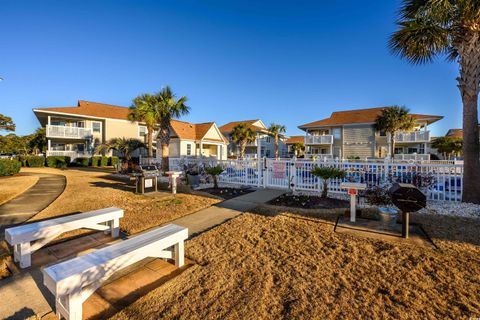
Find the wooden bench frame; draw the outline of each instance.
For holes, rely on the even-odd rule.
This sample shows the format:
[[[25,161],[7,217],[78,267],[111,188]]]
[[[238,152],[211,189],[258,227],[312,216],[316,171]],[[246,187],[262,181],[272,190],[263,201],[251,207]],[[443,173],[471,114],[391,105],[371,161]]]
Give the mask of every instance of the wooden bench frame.
[[[5,230],[5,239],[14,249],[14,261],[19,263],[21,268],[25,268],[31,266],[31,254],[39,249],[63,233],[83,228],[107,232],[111,232],[112,237],[119,237],[119,220],[124,214],[123,209],[112,207],[93,211],[71,215],[31,223],[9,228]]]
[[[55,295],[56,313],[58,318],[82,320],[82,303],[111,276],[118,271],[148,257],[154,257],[170,259],[175,259],[175,264],[178,268],[184,265],[184,242],[188,237],[188,229],[174,224],[170,224],[146,232],[123,241],[118,242],[90,253],[48,267],[42,270],[45,286]]]

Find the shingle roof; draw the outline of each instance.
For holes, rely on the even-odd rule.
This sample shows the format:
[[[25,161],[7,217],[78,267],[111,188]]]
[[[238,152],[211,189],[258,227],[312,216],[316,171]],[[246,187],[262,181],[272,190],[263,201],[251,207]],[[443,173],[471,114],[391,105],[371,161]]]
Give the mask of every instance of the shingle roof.
[[[327,126],[338,125],[350,124],[363,123],[374,123],[376,119],[381,113],[385,107],[380,107],[378,108],[361,109],[353,110],[341,111],[333,112],[329,118],[324,119],[304,124],[299,126],[300,129],[311,127]],[[410,114],[417,120],[426,120],[432,123],[439,120],[443,118],[442,116],[429,115],[417,114]]]
[[[79,100],[77,107],[64,107],[42,108],[37,108],[33,110],[48,111],[64,113],[80,115],[96,117],[103,118],[109,118],[127,120],[129,112],[129,108],[101,103]]]
[[[292,136],[288,139],[287,139],[285,143],[288,144],[300,143],[304,143],[305,139],[305,136]]]
[[[34,111],[47,111],[78,115],[89,116],[93,117],[115,119],[128,120],[129,109],[130,108],[100,103],[81,100],[78,101],[78,106],[72,107],[35,108]],[[184,139],[197,140],[201,140],[212,126],[214,125],[214,122],[195,124],[176,120],[172,120],[171,125],[178,137]],[[215,139],[206,139],[208,140],[226,142],[226,138],[222,136],[225,140]]]
[[[447,136],[463,138],[463,130],[461,129],[449,129],[446,135]]]
[[[230,133],[236,125],[240,124],[241,123],[245,123],[252,129],[256,132],[268,132],[268,131],[261,127],[252,124],[258,121],[260,120],[258,119],[255,120],[250,120],[236,121],[230,122],[220,127],[219,128],[222,133]]]
[[[202,140],[211,127],[215,125],[214,122],[195,124],[177,120],[171,120],[171,126],[174,132],[178,137],[182,139],[195,140]],[[226,138],[222,134],[221,139],[217,139],[207,138],[205,140],[221,142],[227,142]]]

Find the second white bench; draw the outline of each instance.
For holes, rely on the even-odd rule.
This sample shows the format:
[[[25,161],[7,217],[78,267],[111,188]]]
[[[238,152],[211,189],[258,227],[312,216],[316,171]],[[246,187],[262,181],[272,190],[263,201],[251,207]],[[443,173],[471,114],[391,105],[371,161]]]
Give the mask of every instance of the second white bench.
[[[74,230],[83,228],[111,232],[112,237],[119,237],[119,220],[124,214],[124,210],[114,207],[82,213],[30,223],[6,229],[5,232],[5,239],[14,249],[14,261],[19,262],[22,269],[31,266],[31,254],[45,245],[63,233]]]
[[[82,319],[82,303],[114,273],[147,257],[154,257],[174,259],[177,267],[184,266],[184,242],[188,237],[188,229],[174,224],[170,224],[152,230],[90,253],[48,267],[43,270],[44,284],[55,296],[57,317],[78,320]]]

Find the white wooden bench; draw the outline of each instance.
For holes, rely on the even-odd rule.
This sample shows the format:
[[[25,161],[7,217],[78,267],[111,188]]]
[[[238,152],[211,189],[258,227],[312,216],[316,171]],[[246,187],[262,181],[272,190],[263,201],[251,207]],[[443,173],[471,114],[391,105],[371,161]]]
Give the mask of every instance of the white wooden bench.
[[[122,209],[112,207],[93,211],[82,213],[31,223],[10,228],[5,230],[5,239],[14,249],[14,261],[19,262],[22,269],[31,266],[31,254],[42,247],[61,234],[70,231],[83,228],[104,231],[110,230],[112,237],[119,237],[119,220],[124,214]]]
[[[74,258],[43,269],[44,284],[55,296],[57,318],[82,319],[82,303],[114,273],[147,257],[154,257],[174,259],[177,267],[184,266],[184,241],[188,236],[188,229],[174,224],[170,224],[133,237],[79,257]]]

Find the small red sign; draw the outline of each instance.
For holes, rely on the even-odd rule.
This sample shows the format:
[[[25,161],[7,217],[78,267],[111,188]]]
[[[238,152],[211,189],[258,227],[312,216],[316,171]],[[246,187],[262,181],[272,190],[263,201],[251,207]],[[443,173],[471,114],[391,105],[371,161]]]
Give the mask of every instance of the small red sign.
[[[351,195],[358,195],[358,189],[348,189],[348,194]]]

